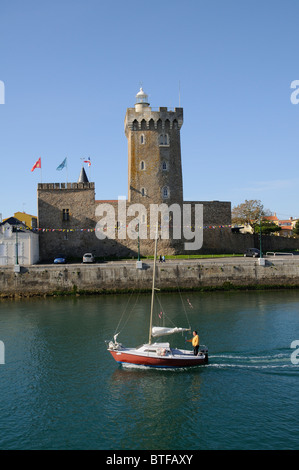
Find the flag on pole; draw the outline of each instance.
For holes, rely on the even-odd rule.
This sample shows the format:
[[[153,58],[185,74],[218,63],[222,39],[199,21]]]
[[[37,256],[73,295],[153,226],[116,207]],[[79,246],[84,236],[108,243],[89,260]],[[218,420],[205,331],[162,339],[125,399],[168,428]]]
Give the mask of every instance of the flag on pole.
[[[39,158],[33,166],[31,170],[32,173],[36,168],[41,168],[41,158]]]
[[[67,156],[63,161],[56,169],[56,170],[60,170],[59,171],[63,169],[63,168],[67,166]]]
[[[89,156],[87,160],[84,160],[84,163],[88,163],[88,167],[92,166],[91,165],[90,157]]]

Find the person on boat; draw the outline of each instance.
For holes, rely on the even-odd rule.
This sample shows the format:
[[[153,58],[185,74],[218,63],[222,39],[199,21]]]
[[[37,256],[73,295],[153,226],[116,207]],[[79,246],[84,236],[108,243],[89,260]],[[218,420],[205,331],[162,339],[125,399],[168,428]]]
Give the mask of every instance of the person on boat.
[[[199,345],[199,337],[197,333],[198,332],[194,330],[193,333],[193,338],[189,340],[186,341],[188,342],[192,342],[193,349],[194,351],[194,355],[198,355]]]

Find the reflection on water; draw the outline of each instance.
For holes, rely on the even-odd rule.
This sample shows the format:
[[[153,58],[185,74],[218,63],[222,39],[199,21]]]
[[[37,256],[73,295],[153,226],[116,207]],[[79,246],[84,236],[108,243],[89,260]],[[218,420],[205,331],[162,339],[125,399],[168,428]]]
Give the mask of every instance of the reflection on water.
[[[297,384],[298,366],[291,363],[291,342],[297,339],[299,320],[299,292],[295,291],[263,292],[200,294],[177,295],[163,294],[160,301],[168,317],[178,326],[190,325],[199,332],[201,342],[208,345],[210,364],[189,370],[124,369],[120,367],[106,350],[106,340],[110,340],[120,330],[119,341],[128,346],[136,346],[147,340],[150,295],[135,295],[45,299],[0,303],[0,339],[5,343],[6,363],[0,366],[1,449],[130,449],[175,450],[214,449],[295,449],[298,430],[296,415],[298,404]],[[175,346],[186,348],[185,334],[176,336]],[[187,298],[192,302],[192,308],[188,305]]]

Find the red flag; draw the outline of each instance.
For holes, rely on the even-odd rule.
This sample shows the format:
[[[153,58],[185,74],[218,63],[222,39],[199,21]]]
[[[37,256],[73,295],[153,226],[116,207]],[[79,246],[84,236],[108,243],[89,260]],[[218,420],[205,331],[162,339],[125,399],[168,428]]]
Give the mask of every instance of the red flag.
[[[41,158],[39,158],[34,165],[31,170],[32,173],[36,168],[41,168]]]

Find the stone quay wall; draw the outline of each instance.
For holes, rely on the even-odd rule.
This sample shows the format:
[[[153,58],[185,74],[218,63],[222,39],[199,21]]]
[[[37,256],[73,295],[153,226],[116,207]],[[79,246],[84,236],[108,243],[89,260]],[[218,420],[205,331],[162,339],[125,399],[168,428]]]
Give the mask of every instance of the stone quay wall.
[[[143,269],[136,269],[136,262],[112,262],[104,264],[86,265],[81,264],[71,265],[39,265],[22,268],[20,273],[14,272],[14,267],[1,267],[0,272],[0,297],[69,294],[89,293],[94,294],[116,292],[114,293],[133,291],[150,291],[153,273],[153,260],[143,261]],[[299,287],[299,257],[294,256],[287,260],[283,260],[278,257],[267,258],[265,266],[259,265],[259,260],[243,258],[188,260],[170,260],[156,265],[156,285],[162,290],[193,290],[278,287]]]

